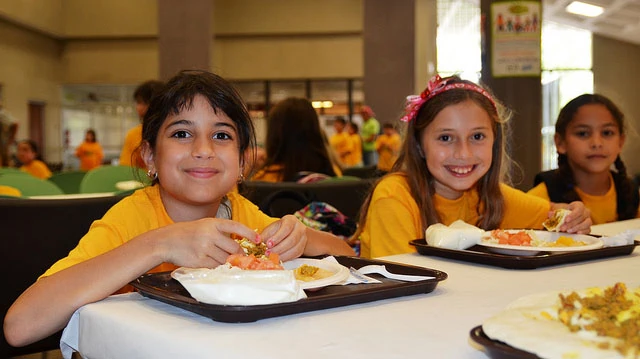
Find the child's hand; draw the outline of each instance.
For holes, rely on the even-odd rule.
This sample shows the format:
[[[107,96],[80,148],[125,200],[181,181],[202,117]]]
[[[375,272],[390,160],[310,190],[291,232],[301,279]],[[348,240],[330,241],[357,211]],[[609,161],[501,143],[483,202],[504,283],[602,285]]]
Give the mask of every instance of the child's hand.
[[[255,242],[260,242],[258,234],[253,230],[240,223],[224,219],[206,218],[195,221],[178,223],[158,229],[154,235],[159,241],[161,253],[164,253],[164,261],[180,266],[213,268],[226,262],[228,255],[243,252],[238,243],[228,236],[232,233]]]
[[[559,229],[561,232],[585,234],[590,233],[592,223],[590,215],[590,210],[584,206],[584,203],[580,201],[575,201],[568,204],[553,203],[552,210],[560,208],[565,208],[571,211],[565,218],[565,221]]]
[[[279,220],[266,227],[260,236],[267,246],[268,250],[277,253],[282,261],[290,260],[298,257],[303,254],[307,242],[306,231],[306,226],[299,221],[294,215],[286,215]]]

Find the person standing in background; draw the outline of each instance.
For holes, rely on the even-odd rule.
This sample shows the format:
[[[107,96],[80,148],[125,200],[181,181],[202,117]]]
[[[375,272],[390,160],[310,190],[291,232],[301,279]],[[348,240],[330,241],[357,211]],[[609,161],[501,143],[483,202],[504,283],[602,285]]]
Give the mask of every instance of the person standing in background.
[[[329,141],[331,146],[339,158],[340,163],[343,165],[347,165],[348,159],[351,154],[353,150],[353,145],[349,134],[345,131],[346,121],[343,117],[340,116],[335,118],[333,125],[336,132],[330,137]]]
[[[375,114],[369,106],[363,105],[360,110],[363,121],[361,132],[362,143],[363,147],[363,161],[365,166],[376,165],[378,161],[375,143],[377,136],[380,131],[380,125],[375,116]]]
[[[348,122],[346,126],[350,139],[352,143],[352,151],[348,157],[345,165],[348,167],[362,167],[363,164],[362,159],[362,142],[361,138],[359,134],[359,129],[357,124],[353,122]]]
[[[151,80],[145,82],[138,86],[134,92],[133,97],[136,103],[136,110],[140,120],[140,124],[128,131],[125,138],[119,160],[119,164],[121,165],[145,168],[145,164],[140,155],[140,147],[142,136],[142,122],[154,94],[155,94],[163,87],[164,83],[156,80]]]
[[[18,159],[22,165],[19,169],[41,179],[47,179],[52,176],[52,173],[48,167],[44,162],[38,150],[38,147],[35,141],[31,140],[23,140],[18,143],[17,155]]]
[[[75,154],[80,160],[80,170],[84,171],[88,171],[101,165],[104,157],[103,149],[97,141],[95,131],[89,128],[86,132],[84,141],[77,147]]]
[[[378,170],[385,172],[390,171],[398,157],[402,142],[400,137],[393,125],[389,123],[385,123],[383,126],[383,133],[376,140],[376,149],[379,155],[379,158],[377,166]]]

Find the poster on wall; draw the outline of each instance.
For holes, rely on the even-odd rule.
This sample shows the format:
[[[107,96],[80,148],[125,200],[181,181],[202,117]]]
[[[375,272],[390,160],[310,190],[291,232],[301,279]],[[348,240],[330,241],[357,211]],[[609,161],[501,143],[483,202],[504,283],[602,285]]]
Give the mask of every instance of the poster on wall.
[[[541,70],[541,4],[537,1],[506,1],[491,4],[492,57],[492,73],[494,77],[540,76]]]

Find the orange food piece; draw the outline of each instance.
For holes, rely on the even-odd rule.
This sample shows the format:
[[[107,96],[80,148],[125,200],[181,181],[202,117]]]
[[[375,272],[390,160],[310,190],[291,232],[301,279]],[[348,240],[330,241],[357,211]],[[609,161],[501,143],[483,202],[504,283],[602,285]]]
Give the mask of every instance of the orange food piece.
[[[524,231],[520,231],[515,233],[511,233],[501,230],[492,230],[492,236],[497,239],[499,244],[512,245],[527,246],[531,246],[531,242],[532,238]]]
[[[233,266],[248,270],[279,270],[283,269],[282,265],[280,264],[279,255],[275,253],[270,253],[268,258],[258,258],[252,254],[248,255],[240,254],[232,254],[227,258],[226,262]]]

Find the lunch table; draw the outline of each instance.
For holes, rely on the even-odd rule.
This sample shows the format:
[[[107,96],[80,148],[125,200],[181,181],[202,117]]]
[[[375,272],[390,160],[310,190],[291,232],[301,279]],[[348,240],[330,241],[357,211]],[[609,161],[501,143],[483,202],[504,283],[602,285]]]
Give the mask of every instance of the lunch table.
[[[628,255],[526,270],[508,269],[413,253],[377,258],[381,260],[435,269],[446,272],[449,277],[438,284],[433,292],[265,319],[249,323],[223,323],[135,293],[112,296],[96,303],[86,305],[75,312],[64,332],[61,347],[66,356],[76,350],[84,358],[300,358],[463,358],[484,359],[488,357],[470,337],[470,331],[518,297],[541,292],[580,289],[593,286],[609,286],[622,281],[630,287],[640,286],[640,249]],[[593,234],[612,235],[628,229],[640,229],[640,219],[592,227]]]

